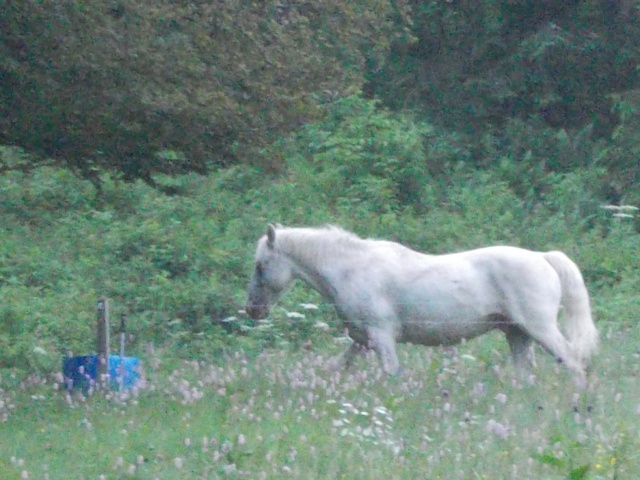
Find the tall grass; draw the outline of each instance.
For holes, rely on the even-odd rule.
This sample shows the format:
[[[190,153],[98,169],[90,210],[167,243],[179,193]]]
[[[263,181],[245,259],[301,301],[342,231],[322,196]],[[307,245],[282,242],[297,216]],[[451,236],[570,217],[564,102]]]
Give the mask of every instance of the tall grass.
[[[385,377],[374,355],[363,356],[349,372],[333,373],[324,369],[331,355],[339,352],[341,345],[308,346],[304,349],[266,349],[255,357],[237,350],[214,363],[199,360],[179,361],[149,347],[143,357],[146,373],[143,387],[127,394],[102,390],[85,398],[78,394],[68,395],[61,387],[60,378],[35,375],[23,380],[4,374],[0,380],[0,464],[4,478],[86,479],[90,478],[189,479],[214,478],[342,478],[517,479],[562,478],[633,479],[640,468],[640,394],[637,346],[640,334],[637,327],[603,326],[603,350],[595,362],[593,388],[587,392],[575,391],[569,375],[544,353],[538,351],[538,366],[527,381],[517,382],[508,359],[506,343],[500,334],[486,336],[453,349],[403,346],[399,352],[406,372],[400,377]]]

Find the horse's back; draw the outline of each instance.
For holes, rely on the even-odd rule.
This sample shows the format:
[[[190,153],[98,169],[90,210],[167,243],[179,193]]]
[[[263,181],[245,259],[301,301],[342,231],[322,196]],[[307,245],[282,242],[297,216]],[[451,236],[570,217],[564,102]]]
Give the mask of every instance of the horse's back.
[[[545,258],[545,253],[511,246],[492,246],[460,253],[473,269],[483,272],[487,279],[495,288],[499,289],[502,295],[512,294],[527,298],[541,296],[559,301],[560,291],[560,279],[555,269]]]
[[[411,274],[398,293],[406,305],[416,304],[415,308],[423,310],[425,314],[436,316],[455,316],[468,322],[470,318],[480,319],[494,315],[504,315],[519,305],[542,301],[554,308],[558,307],[560,299],[560,282],[556,272],[544,258],[542,253],[510,246],[494,246],[452,254],[427,257],[418,267],[411,267]]]

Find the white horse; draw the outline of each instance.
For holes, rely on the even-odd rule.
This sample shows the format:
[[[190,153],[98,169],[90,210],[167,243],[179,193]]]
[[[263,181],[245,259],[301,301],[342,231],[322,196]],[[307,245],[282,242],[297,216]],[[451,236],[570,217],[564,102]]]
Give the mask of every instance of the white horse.
[[[533,339],[575,374],[576,385],[585,387],[588,362],[598,345],[598,334],[591,316],[588,293],[578,267],[562,251],[538,252],[507,246],[497,246],[444,255],[425,255],[393,242],[361,238],[337,227],[315,228],[289,228],[269,226],[267,232],[257,243],[254,272],[248,290],[247,313],[254,319],[265,318],[274,304],[296,279],[302,280],[320,293],[327,302],[335,306],[354,342],[341,358],[341,366],[348,367],[362,346],[374,349],[388,374],[400,373],[395,342],[408,342],[425,345],[450,345],[498,329],[505,333],[516,368],[522,373],[530,370]],[[565,337],[559,329],[557,320],[561,303],[564,309]]]

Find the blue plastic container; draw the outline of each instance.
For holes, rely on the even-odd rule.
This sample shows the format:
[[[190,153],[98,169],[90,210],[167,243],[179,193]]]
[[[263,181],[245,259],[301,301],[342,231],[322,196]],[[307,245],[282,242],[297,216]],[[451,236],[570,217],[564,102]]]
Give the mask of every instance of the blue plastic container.
[[[121,357],[118,355],[109,355],[109,373],[112,387],[130,389],[136,386],[140,378],[140,362],[138,358],[134,357]]]
[[[77,389],[87,393],[91,385],[95,385],[96,380],[98,377],[98,364],[99,360],[97,355],[79,356],[67,357],[63,359],[63,372],[65,387],[69,390]],[[125,389],[130,389],[136,386],[140,379],[141,369],[141,364],[139,359],[135,357],[121,357],[118,355],[109,355],[109,367],[110,385],[112,388]]]
[[[92,384],[94,384],[97,377],[98,367],[98,355],[86,355],[84,356],[79,356],[67,357],[63,359],[63,369],[64,383],[67,390],[79,389],[86,393]]]

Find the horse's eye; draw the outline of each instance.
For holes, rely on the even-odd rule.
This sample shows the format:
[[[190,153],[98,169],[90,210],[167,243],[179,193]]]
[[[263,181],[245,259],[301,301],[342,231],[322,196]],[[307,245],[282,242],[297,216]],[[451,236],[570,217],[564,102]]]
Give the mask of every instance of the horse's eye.
[[[261,278],[262,277],[264,276],[264,268],[262,264],[263,263],[257,263],[255,268],[256,272],[256,275]]]

